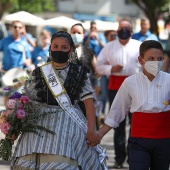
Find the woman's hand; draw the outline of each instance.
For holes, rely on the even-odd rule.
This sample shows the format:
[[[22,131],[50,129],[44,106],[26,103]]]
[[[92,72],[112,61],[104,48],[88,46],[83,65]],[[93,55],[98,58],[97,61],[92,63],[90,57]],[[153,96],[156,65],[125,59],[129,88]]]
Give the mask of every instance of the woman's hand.
[[[11,138],[8,137],[10,136],[6,135],[5,138],[7,138],[11,140],[11,145],[13,145],[15,140],[18,138],[18,134],[17,136],[13,134],[12,134]]]

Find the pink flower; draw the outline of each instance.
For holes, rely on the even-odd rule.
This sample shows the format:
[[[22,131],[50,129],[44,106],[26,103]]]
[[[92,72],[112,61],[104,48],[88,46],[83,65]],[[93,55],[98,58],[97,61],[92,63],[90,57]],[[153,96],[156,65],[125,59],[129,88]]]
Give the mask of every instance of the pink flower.
[[[30,99],[29,98],[28,96],[21,96],[20,101],[21,99],[21,102],[25,104],[26,103],[28,103]]]
[[[16,102],[17,101],[13,99],[9,99],[7,103],[7,106],[12,109],[15,107]]]
[[[23,103],[19,102],[18,105],[18,109],[23,109],[24,105]]]
[[[18,119],[22,119],[26,116],[26,112],[22,109],[18,109],[16,115]]]
[[[14,111],[13,109],[8,109],[7,111],[6,109],[5,116],[7,116],[12,115]]]
[[[8,134],[8,132],[11,126],[8,122],[4,122],[6,123],[2,123],[0,127],[2,133],[7,134]]]

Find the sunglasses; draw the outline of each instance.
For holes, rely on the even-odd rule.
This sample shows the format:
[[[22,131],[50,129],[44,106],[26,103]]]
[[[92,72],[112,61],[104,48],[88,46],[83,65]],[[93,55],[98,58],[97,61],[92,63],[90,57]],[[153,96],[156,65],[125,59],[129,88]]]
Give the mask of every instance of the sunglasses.
[[[21,26],[13,26],[13,28],[17,29],[17,28],[21,29],[23,27]]]
[[[111,38],[116,37],[116,34],[111,34],[110,36]]]

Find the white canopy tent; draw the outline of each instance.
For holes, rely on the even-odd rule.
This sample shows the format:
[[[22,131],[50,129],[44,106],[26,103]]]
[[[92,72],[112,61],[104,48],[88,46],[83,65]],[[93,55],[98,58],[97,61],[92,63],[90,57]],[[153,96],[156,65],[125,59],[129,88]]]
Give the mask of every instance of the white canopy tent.
[[[77,23],[79,23],[83,24],[81,21],[77,20],[64,16],[61,16],[57,17],[45,20],[45,24],[43,25],[57,28],[65,28],[69,30],[72,26],[73,25]]]
[[[112,22],[97,20],[95,20],[97,26],[97,30],[99,31],[114,30],[116,31],[118,28],[119,23],[117,22]],[[85,23],[83,25],[85,28],[89,30],[90,28],[90,22],[92,21],[85,21]]]
[[[21,11],[19,12],[18,12],[4,16],[2,19],[2,20],[4,23],[8,23],[9,24],[15,20],[18,20],[22,22],[26,25],[35,26],[40,26],[44,25],[44,19],[43,19],[32,14],[25,11]]]
[[[13,21],[18,20],[24,23],[25,25],[30,27],[30,31],[29,32],[35,35],[33,36],[37,38],[44,25],[44,22],[45,20],[39,17],[37,17],[37,16],[25,11],[20,11],[12,14],[6,15],[3,17],[2,16],[2,21],[6,24],[11,24]]]

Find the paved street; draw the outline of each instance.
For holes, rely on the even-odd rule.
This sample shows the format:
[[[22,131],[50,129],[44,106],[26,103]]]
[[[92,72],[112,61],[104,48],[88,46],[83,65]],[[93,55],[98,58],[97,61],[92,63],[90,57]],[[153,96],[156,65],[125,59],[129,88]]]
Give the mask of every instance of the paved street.
[[[103,147],[107,149],[107,154],[109,159],[107,160],[107,164],[109,168],[109,170],[115,170],[112,167],[114,163],[114,157],[113,142],[113,135],[114,131],[112,129],[103,139],[101,143]],[[10,162],[8,162],[0,161],[0,170],[9,170],[9,166]],[[0,98],[0,110],[3,110],[4,108],[3,103],[3,99],[1,95]],[[124,166],[126,167],[123,169],[119,169],[122,170],[128,170],[128,166],[125,162]],[[0,139],[4,138],[4,136],[0,131]],[[128,126],[127,129],[128,131]],[[15,148],[15,145],[14,146]]]

